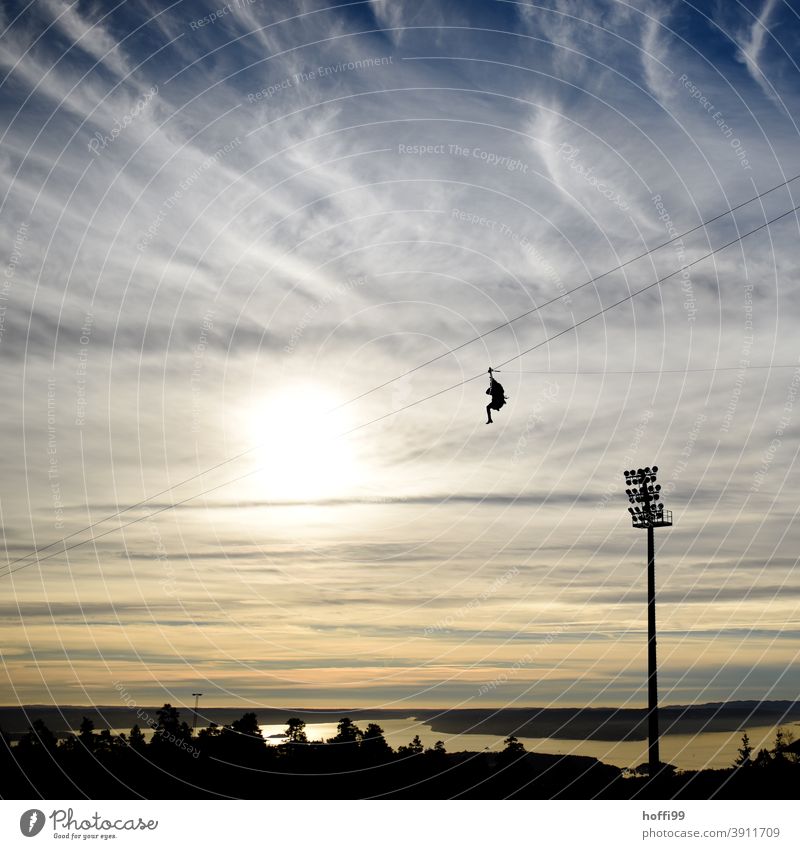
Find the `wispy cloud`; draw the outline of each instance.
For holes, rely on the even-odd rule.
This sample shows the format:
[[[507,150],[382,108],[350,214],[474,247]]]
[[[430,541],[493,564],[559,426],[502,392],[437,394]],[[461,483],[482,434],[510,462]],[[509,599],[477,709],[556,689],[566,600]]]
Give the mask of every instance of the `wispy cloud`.
[[[760,64],[763,58],[764,47],[770,36],[770,20],[776,5],[776,0],[764,0],[761,10],[749,26],[743,28],[737,38],[737,42],[739,46],[739,58],[746,66],[751,76],[758,84],[768,98],[781,108],[785,108],[771,82],[764,72]]]
[[[793,585],[797,377],[794,370],[755,371],[745,364],[797,364],[796,220],[791,218],[570,331],[570,327],[789,207],[792,195],[784,189],[446,357],[330,415],[304,413],[309,397],[335,406],[579,285],[797,172],[795,71],[785,52],[797,26],[770,0],[754,14],[730,6],[715,23],[688,8],[652,3],[370,3],[327,8],[311,2],[179,7],[122,4],[115,12],[48,0],[28,8],[8,6],[0,55],[3,131],[0,158],[0,379],[5,460],[1,497],[5,549],[11,560],[156,493],[154,516],[139,508],[94,528],[96,534],[134,518],[138,522],[11,575],[0,635],[8,651],[4,685],[34,702],[46,676],[53,692],[107,702],[114,673],[153,693],[141,658],[159,658],[159,688],[200,677],[249,698],[260,689],[293,704],[361,694],[363,701],[459,699],[560,627],[529,671],[497,698],[512,698],[529,688],[553,701],[641,697],[641,536],[629,528],[621,470],[657,461],[676,525],[659,539],[669,677],[695,658],[706,673],[724,655],[716,695],[756,689],[790,657],[799,611]],[[332,432],[343,433],[326,486],[296,493],[294,477]],[[510,403],[487,428],[483,379],[459,383],[540,343],[501,372]],[[774,666],[746,680],[728,660],[738,650],[754,665],[765,651]],[[260,678],[267,664],[282,680]],[[454,390],[403,409],[451,385]]]

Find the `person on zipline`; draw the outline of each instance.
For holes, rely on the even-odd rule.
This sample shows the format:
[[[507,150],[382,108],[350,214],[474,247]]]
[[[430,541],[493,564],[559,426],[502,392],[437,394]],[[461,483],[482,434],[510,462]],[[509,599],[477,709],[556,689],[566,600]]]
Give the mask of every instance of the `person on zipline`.
[[[487,418],[487,424],[493,423],[491,412],[492,410],[499,411],[505,405],[507,398],[504,393],[503,386],[492,377],[493,368],[489,368],[490,385],[486,392],[486,394],[491,396],[491,402],[486,406]]]

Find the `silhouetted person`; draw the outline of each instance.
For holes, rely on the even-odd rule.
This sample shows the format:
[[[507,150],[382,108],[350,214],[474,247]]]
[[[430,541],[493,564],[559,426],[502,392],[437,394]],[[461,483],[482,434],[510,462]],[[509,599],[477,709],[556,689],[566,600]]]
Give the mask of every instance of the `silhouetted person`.
[[[486,394],[491,396],[491,402],[486,406],[487,418],[487,424],[493,423],[491,412],[492,410],[499,411],[505,404],[507,400],[502,385],[494,379],[492,374],[493,370],[489,368],[490,385],[486,392]]]

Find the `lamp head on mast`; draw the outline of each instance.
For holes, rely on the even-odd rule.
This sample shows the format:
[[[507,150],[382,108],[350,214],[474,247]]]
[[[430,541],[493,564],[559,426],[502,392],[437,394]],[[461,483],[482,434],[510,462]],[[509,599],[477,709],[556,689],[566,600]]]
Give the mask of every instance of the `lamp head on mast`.
[[[671,511],[666,511],[660,495],[661,485],[656,483],[657,466],[627,470],[623,472],[627,488],[626,493],[632,506],[628,508],[631,515],[633,527],[644,529],[655,527],[667,527],[672,525],[672,516]]]

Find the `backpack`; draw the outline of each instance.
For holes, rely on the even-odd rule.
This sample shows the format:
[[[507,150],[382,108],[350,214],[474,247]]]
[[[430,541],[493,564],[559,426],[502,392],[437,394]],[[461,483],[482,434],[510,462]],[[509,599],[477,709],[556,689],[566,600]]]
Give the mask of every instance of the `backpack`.
[[[503,386],[492,377],[490,388],[486,390],[486,394],[492,396],[492,403],[491,405],[494,410],[498,410],[505,405],[507,398],[505,395]]]

